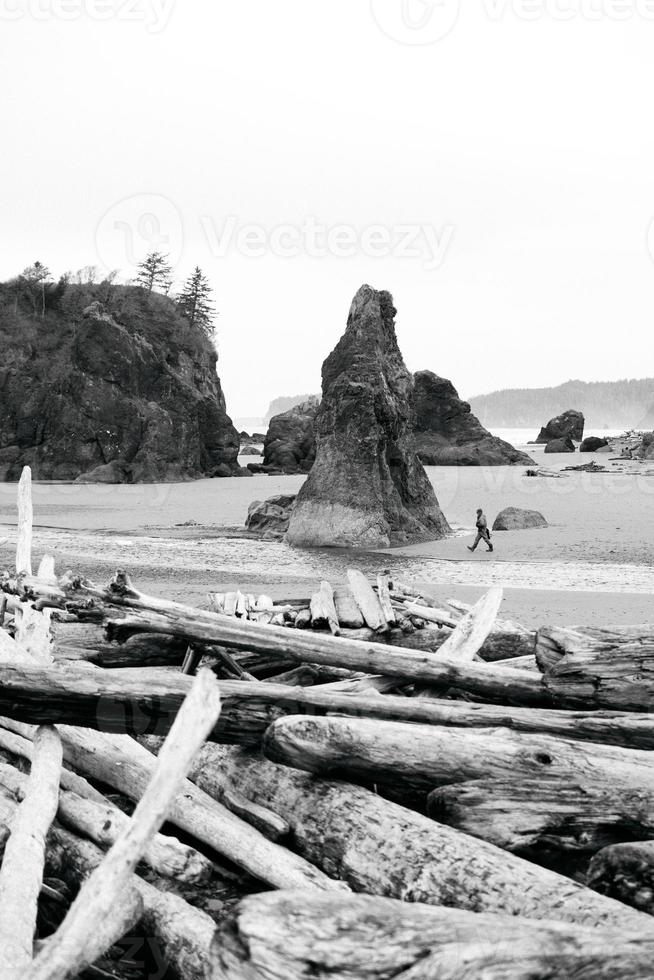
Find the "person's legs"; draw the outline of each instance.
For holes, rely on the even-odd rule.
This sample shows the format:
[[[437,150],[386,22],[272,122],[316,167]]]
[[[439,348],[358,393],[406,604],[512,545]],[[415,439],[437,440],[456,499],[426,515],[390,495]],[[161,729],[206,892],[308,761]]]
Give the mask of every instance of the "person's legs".
[[[468,551],[469,549],[473,553],[482,539],[482,534],[478,531],[476,538],[474,542],[473,546],[468,546]]]
[[[489,552],[493,552],[494,548],[493,549],[493,545],[491,542],[489,533],[487,531],[484,537],[485,543],[487,544]]]

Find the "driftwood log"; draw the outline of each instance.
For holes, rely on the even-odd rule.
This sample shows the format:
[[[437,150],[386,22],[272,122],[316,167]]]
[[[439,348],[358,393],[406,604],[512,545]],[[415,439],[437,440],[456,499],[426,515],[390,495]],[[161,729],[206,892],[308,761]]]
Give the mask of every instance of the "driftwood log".
[[[12,822],[11,834],[5,846],[0,873],[0,949],[2,953],[2,976],[9,980],[22,977],[32,964],[34,935],[36,927],[38,900],[42,885],[45,856],[45,838],[56,813],[62,762],[62,745],[56,729],[47,726],[38,728],[35,733],[33,761],[30,776],[25,782],[24,797]]]
[[[266,626],[204,611],[178,603],[145,595],[135,590],[126,573],[118,573],[108,588],[103,589],[75,578],[62,582],[55,588],[29,577],[23,577],[18,587],[32,594],[55,594],[64,598],[72,596],[92,598],[102,604],[131,610],[132,614],[121,621],[122,628],[141,629],[146,632],[185,637],[189,642],[223,645],[233,649],[276,657],[281,661],[290,659],[296,663],[314,663],[377,674],[382,674],[445,688],[456,687],[497,703],[548,705],[552,700],[538,676],[507,668],[500,673],[482,664],[460,662],[455,659],[376,643],[367,643],[275,626]],[[384,616],[377,598],[371,589],[380,616]],[[372,622],[375,615],[371,609],[368,613]]]
[[[246,897],[218,931],[212,949],[214,980],[331,980],[335,977],[346,977],[350,980],[469,980],[474,977],[490,980],[551,980],[555,977],[575,980],[650,980],[654,940],[611,929],[596,930],[521,918],[474,913],[367,896],[349,896],[338,903],[313,894],[279,893]]]
[[[611,924],[627,930],[654,931],[654,921],[569,879],[436,822],[355,785],[318,778],[269,763],[250,751],[205,744],[189,775],[210,794],[215,780],[228,780],[240,793],[271,809],[289,822],[298,851],[329,874],[344,879],[357,891],[393,897],[404,901],[453,906],[474,911],[498,912],[541,919],[558,919],[592,926]]]
[[[570,870],[574,860],[582,869],[591,855],[611,845],[636,839],[654,838],[654,790],[633,786],[627,789],[617,779],[613,782],[591,770],[585,778],[576,773],[558,778],[525,778],[518,773],[511,777],[471,781],[437,788],[428,796],[428,811],[433,818],[520,855]]]
[[[129,817],[109,800],[99,801],[82,796],[75,792],[62,789],[59,794],[57,816],[61,823],[104,848],[112,845],[129,824]],[[161,876],[174,878],[181,882],[197,884],[208,880],[212,873],[212,863],[197,850],[169,835],[155,834],[143,855],[143,861]],[[0,784],[21,799],[24,794],[28,777],[12,766],[0,763]]]
[[[651,626],[606,629],[592,629],[576,630],[561,628],[541,629],[538,634],[536,654],[540,669],[544,671],[543,684],[560,707],[604,708],[645,712],[650,710],[654,697],[654,632]]]
[[[197,677],[163,745],[152,775],[130,819],[106,855],[85,881],[58,929],[47,942],[25,974],[25,980],[66,980],[91,964],[124,934],[126,922],[123,900],[125,895],[134,893],[133,873],[149,843],[160,828],[195,756],[220,713],[220,698],[217,680],[205,669]]]
[[[649,713],[598,711],[571,711],[543,708],[526,708],[422,698],[360,696],[322,684],[312,687],[221,680],[223,707],[218,724],[210,736],[212,740],[258,746],[266,729],[274,720],[289,714],[339,714],[456,727],[507,727],[519,732],[555,735],[571,739],[654,750],[654,717]],[[59,664],[46,669],[34,663],[0,663],[0,714],[32,723],[75,723],[103,731],[135,735],[166,734],[190,686],[190,677],[151,668],[130,668],[90,672],[71,663],[65,667]],[[307,671],[316,670],[320,680],[319,668],[300,668]]]
[[[210,947],[216,926],[209,916],[172,893],[161,890],[133,874],[131,884],[141,901],[144,932],[157,947],[157,962],[170,967],[185,980],[205,980],[210,974]],[[47,868],[50,874],[60,877],[77,889],[100,863],[104,855],[95,845],[76,836],[55,823],[48,838]],[[133,926],[137,925],[136,917]]]
[[[311,864],[279,845],[271,842],[250,825],[239,818],[187,780],[171,804],[168,820],[261,880],[275,887],[340,889],[344,886],[326,876]],[[144,793],[155,768],[156,760],[152,753],[127,736],[109,736],[83,729],[60,726],[65,760],[81,773],[113,787],[137,802]],[[11,721],[12,729],[30,738],[30,727],[20,723]]]
[[[266,733],[263,744],[265,754],[273,761],[318,774],[333,774],[384,785],[401,797],[404,792],[423,793],[434,787],[478,779],[496,778],[519,781],[527,778],[571,781],[578,779],[625,790],[654,791],[654,768],[650,752],[515,732],[503,729],[456,729],[437,726],[411,725],[362,718],[289,716],[273,723]]]

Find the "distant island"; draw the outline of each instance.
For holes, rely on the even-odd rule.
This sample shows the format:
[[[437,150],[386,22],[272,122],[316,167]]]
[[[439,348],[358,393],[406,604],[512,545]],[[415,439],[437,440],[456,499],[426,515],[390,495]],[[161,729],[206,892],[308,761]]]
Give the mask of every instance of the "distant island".
[[[585,416],[587,428],[600,429],[625,428],[651,429],[654,425],[654,377],[637,380],[623,380],[612,382],[587,382],[572,380],[556,387],[531,389],[506,389],[468,399],[473,411],[484,426],[494,428],[531,428],[543,426],[545,420],[571,408],[581,411]]]

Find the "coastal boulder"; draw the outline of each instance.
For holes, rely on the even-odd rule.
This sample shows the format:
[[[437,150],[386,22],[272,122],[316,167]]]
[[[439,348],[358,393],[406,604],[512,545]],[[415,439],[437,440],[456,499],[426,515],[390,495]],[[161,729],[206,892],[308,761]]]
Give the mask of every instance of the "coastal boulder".
[[[296,546],[345,546],[374,548],[444,537],[450,530],[427,476],[412,447],[412,431],[414,422],[413,380],[404,363],[397,342],[394,319],[396,313],[390,293],[362,285],[352,302],[344,335],[324,363],[322,371],[322,401],[315,420],[316,458],[311,473],[300,490],[285,540]]]
[[[309,398],[308,400],[272,418],[264,442],[263,465],[286,474],[294,474],[308,472],[311,468],[315,459],[316,449],[314,426],[319,404],[318,398]]]
[[[570,439],[580,443],[583,439],[585,421],[583,413],[575,410],[569,410],[552,419],[541,430],[536,440],[536,444],[546,444],[552,440],[563,439]]]
[[[486,430],[472,413],[470,405],[460,398],[452,382],[429,371],[419,371],[414,376],[414,404],[416,416],[414,431],[414,446],[419,458],[424,465],[488,466],[511,465],[533,465],[534,461],[528,455],[517,450],[508,443],[494,436]]]
[[[569,453],[573,453],[576,451],[576,447],[570,438],[560,438],[549,441],[545,447],[544,451],[546,454]]]
[[[549,527],[548,523],[544,517],[540,512],[512,507],[508,507],[501,511],[497,516],[493,524],[493,531],[499,531],[520,530],[543,527]]]
[[[262,501],[254,501],[249,507],[245,526],[247,530],[261,535],[266,539],[281,540],[287,531],[292,510],[296,499],[296,495],[277,495]]]
[[[580,451],[582,453],[593,453],[608,446],[609,444],[607,439],[598,437],[588,437],[581,442]]]
[[[654,459],[654,432],[644,433],[641,444],[636,450],[634,454],[636,458],[645,459]]]

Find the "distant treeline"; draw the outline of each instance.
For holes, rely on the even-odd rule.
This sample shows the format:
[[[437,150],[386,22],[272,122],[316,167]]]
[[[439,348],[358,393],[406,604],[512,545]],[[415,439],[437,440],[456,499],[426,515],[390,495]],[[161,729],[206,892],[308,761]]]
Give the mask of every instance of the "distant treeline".
[[[584,413],[588,428],[654,428],[654,377],[637,380],[623,380],[612,382],[587,382],[572,380],[554,388],[526,389],[508,389],[470,398],[472,409],[486,427],[523,428],[541,427],[551,418],[568,409],[580,410]]]

